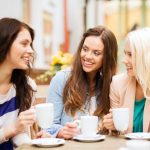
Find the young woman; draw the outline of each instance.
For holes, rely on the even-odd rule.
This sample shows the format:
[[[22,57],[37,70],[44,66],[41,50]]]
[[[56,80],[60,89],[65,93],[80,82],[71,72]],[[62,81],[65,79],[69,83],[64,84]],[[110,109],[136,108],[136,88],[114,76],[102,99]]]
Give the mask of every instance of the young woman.
[[[33,110],[29,110],[33,99],[36,86],[32,79],[27,76],[25,70],[30,69],[30,65],[33,60],[34,51],[32,45],[34,37],[34,33],[33,29],[26,24],[18,20],[11,18],[4,18],[0,20],[0,149],[5,149],[9,150],[13,149],[13,144],[18,145],[28,141],[29,137],[28,137],[26,132],[26,128],[34,123],[35,119],[35,113]]]
[[[73,121],[80,118],[81,115],[85,115],[89,114],[98,116],[100,119],[104,115],[108,113],[110,107],[109,96],[109,89],[112,77],[116,72],[117,62],[117,42],[115,37],[113,33],[109,30],[102,26],[97,27],[88,29],[83,35],[76,53],[73,65],[71,69],[61,71],[57,73],[55,77],[51,81],[49,89],[48,98],[48,102],[52,102],[54,105],[54,123],[52,127],[47,131],[52,135],[60,138],[71,139],[78,131],[77,126]]]
[[[114,76],[112,82],[110,89],[110,94],[111,106],[112,108],[117,107],[128,107],[130,110],[130,119],[129,126],[127,132],[150,132],[150,119],[149,115],[150,107],[150,28],[143,28],[145,29],[140,29],[133,31],[128,34],[125,46],[125,51],[124,49],[125,56],[124,63],[126,67],[127,71],[127,73],[122,74]],[[110,110],[110,113],[105,116],[104,115],[103,126],[111,130],[115,130],[115,128],[112,119],[112,114]]]

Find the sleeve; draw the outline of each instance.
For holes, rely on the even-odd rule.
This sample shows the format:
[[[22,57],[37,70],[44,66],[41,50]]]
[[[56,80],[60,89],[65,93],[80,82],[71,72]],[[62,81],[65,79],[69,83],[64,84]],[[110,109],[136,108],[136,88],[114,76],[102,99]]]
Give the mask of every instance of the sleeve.
[[[31,143],[31,139],[26,132],[21,132],[23,133],[18,134],[12,138],[12,139],[14,146],[18,146],[24,144],[30,144]]]
[[[27,130],[19,134],[18,134],[12,138],[12,140],[15,146],[18,146],[24,144],[30,144],[31,142],[31,138],[29,136],[29,131],[27,128]],[[32,105],[34,103],[36,96],[37,90],[37,86],[35,82],[32,78],[28,77],[28,83],[32,88],[34,90],[32,98]]]
[[[0,144],[7,141],[9,139],[6,139],[4,133],[4,129],[2,128],[0,128]]]
[[[55,104],[54,105],[54,119],[53,124],[47,131],[53,136],[51,137],[56,137],[58,133],[62,127],[61,122],[61,118],[63,111],[64,107],[63,102],[63,91],[67,78],[66,73],[62,71],[58,72],[57,73],[52,79],[50,83],[49,90],[48,88],[48,93],[47,102]]]
[[[27,130],[19,134],[18,134],[12,138],[12,139],[14,146],[18,146],[24,144],[30,144],[31,142],[31,138],[29,137],[29,133],[28,128]],[[28,78],[28,83],[32,88],[34,90],[32,100],[32,105],[35,100],[35,98],[37,90],[37,86],[34,80],[29,77]]]
[[[119,107],[119,103],[120,99],[119,94],[117,88],[117,84],[120,84],[116,82],[118,81],[113,78],[112,82],[110,86],[110,92],[109,96],[110,100],[111,108]]]

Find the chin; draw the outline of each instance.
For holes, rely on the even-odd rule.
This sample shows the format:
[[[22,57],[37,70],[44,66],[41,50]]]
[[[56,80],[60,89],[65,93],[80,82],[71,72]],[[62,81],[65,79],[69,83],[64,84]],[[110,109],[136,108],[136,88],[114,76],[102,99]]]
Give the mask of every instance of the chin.
[[[133,76],[134,76],[132,72],[127,72],[128,76],[132,77]]]
[[[18,67],[18,69],[26,70],[30,68],[29,67],[28,65],[26,65]]]
[[[91,69],[83,68],[83,71],[88,72],[86,73],[91,72],[93,71]]]

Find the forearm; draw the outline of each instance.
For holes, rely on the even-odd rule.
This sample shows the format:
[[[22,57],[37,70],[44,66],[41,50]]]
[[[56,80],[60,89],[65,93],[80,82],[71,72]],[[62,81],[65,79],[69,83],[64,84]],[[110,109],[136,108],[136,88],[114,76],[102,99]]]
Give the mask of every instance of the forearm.
[[[24,144],[30,144],[31,143],[31,139],[28,134],[28,133],[24,131],[25,132],[22,132],[13,137],[12,140],[14,144],[14,145],[18,146]]]
[[[8,140],[10,140],[8,139],[14,137],[17,133],[17,131],[15,127],[14,126],[8,127],[9,126],[5,127],[4,127],[0,129],[0,143],[2,143]]]

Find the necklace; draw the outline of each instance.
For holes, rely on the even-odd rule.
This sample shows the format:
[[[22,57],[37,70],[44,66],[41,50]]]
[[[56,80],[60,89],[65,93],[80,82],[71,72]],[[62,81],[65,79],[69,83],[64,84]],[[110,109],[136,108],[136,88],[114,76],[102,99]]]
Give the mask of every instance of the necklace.
[[[93,114],[96,109],[96,97],[94,96],[92,97],[87,97],[87,99],[85,103],[84,110],[85,114],[88,115],[93,115]]]

